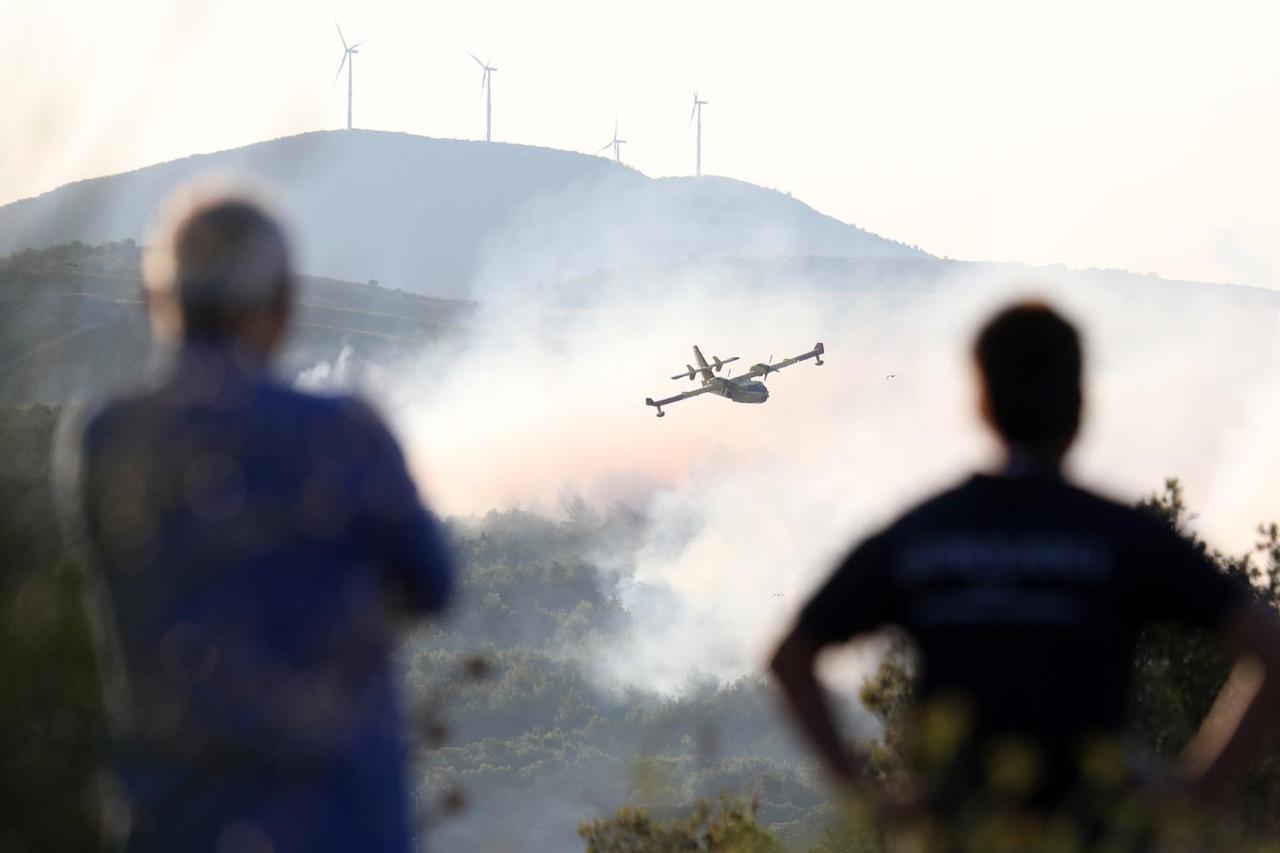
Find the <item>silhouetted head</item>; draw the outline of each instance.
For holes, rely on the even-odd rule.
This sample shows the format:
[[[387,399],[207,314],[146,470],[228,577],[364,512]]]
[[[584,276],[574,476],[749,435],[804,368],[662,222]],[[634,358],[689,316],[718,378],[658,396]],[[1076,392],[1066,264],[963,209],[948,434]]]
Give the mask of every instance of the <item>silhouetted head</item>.
[[[276,350],[282,338],[292,296],[292,276],[287,242],[282,227],[259,203],[237,195],[192,192],[174,201],[148,251],[145,273],[149,309],[158,338],[194,340],[233,347],[249,355],[266,359]]]
[[[1081,374],[1082,353],[1079,337],[1074,327],[1046,304],[1026,301],[1006,308],[993,317],[980,331],[974,346],[974,356],[982,378],[984,416],[1007,445],[1056,461],[1071,445],[1080,424],[1082,401]]]

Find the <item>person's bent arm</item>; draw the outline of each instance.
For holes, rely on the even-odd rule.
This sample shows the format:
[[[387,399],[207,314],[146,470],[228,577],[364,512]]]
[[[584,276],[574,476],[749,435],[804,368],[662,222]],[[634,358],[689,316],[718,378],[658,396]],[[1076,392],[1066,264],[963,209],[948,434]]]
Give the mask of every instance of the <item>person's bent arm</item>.
[[[1274,736],[1280,714],[1280,617],[1270,607],[1250,601],[1232,611],[1223,629],[1223,640],[1236,665],[1196,735],[1185,750],[1180,774],[1192,794],[1208,799],[1219,797],[1231,781],[1247,770]]]
[[[815,664],[821,646],[801,628],[796,628],[781,642],[771,661],[771,669],[781,688],[786,706],[804,738],[817,754],[823,765],[842,787],[850,788],[857,782],[862,772],[862,762],[841,740],[828,696],[816,677]]]
[[[403,524],[388,531],[386,554],[402,592],[405,609],[411,613],[437,613],[445,608],[452,596],[454,584],[454,563],[442,527],[428,510],[419,505],[411,518],[405,520]]]
[[[372,452],[360,477],[359,490],[363,497],[361,522],[367,547],[387,571],[399,594],[400,602],[407,614],[437,613],[447,605],[454,587],[454,563],[444,530],[423,504],[416,486],[409,474],[399,447],[390,433],[369,410],[353,406],[353,410],[360,413],[371,436]]]

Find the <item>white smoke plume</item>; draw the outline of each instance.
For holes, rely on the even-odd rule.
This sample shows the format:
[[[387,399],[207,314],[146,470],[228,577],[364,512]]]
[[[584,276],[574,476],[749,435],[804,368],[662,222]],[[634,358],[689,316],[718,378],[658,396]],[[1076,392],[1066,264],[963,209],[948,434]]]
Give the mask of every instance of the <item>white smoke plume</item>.
[[[351,344],[344,344],[332,361],[323,360],[300,372],[294,383],[295,387],[308,391],[317,392],[334,389],[349,388],[356,383],[353,365],[355,352]]]
[[[849,280],[844,292],[832,292],[830,276],[787,273],[777,295],[738,296],[739,270],[732,264],[694,264],[587,278],[576,285],[572,308],[548,297],[549,287],[520,288],[519,257],[501,256],[492,264],[470,342],[462,352],[436,352],[381,370],[373,389],[405,442],[431,503],[445,513],[467,514],[516,505],[552,512],[568,489],[601,506],[619,500],[645,509],[649,522],[646,542],[631,561],[627,596],[637,624],[633,644],[608,650],[594,663],[620,681],[675,690],[694,673],[725,677],[759,669],[766,649],[845,548],[920,497],[991,461],[995,449],[976,418],[968,348],[973,332],[991,310],[1016,295],[1044,295],[1078,321],[1087,337],[1089,380],[1087,424],[1072,466],[1081,478],[1127,501],[1159,487],[1166,476],[1180,476],[1211,544],[1233,551],[1249,544],[1255,524],[1279,515],[1280,454],[1275,453],[1277,354],[1280,350],[1276,300],[1254,291],[1189,286],[1112,274],[957,264],[934,282]],[[798,365],[769,378],[770,401],[755,407],[707,396],[673,405],[660,421],[642,401],[692,386],[669,378],[690,360],[690,344],[699,343],[706,355],[742,356],[740,367],[805,351],[818,340],[827,345],[827,366]],[[856,679],[866,661],[855,652],[844,674]]]

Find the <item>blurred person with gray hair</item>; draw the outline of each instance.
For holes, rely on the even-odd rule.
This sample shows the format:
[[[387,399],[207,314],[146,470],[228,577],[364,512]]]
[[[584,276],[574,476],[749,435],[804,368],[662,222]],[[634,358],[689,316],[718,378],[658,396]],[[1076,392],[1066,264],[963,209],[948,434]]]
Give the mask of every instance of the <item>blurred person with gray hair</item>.
[[[185,201],[168,218],[146,260],[146,298],[155,336],[174,345],[173,365],[153,386],[109,403],[85,422],[73,471],[78,514],[96,571],[111,731],[111,775],[121,796],[116,822],[127,850],[254,851],[324,850],[405,851],[413,847],[405,777],[406,739],[396,700],[391,658],[402,616],[441,611],[450,595],[453,570],[441,530],[420,500],[394,438],[369,407],[351,397],[305,395],[273,378],[268,368],[284,337],[294,293],[288,243],[280,225],[255,201],[222,193]]]

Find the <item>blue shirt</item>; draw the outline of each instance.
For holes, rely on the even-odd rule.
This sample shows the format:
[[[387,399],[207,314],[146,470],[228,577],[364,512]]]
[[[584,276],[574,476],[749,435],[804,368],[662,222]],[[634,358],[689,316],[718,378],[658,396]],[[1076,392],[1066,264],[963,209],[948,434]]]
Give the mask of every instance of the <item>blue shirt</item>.
[[[404,613],[440,610],[450,593],[452,568],[440,530],[424,509],[392,436],[368,407],[352,398],[315,396],[294,391],[216,347],[185,347],[169,377],[152,390],[111,403],[88,423],[83,440],[82,491],[87,538],[100,566],[115,669],[124,688],[114,736],[115,769],[133,806],[130,850],[257,849],[266,840],[274,851],[404,851],[412,848],[405,782],[406,745],[391,672],[397,624]]]

